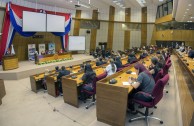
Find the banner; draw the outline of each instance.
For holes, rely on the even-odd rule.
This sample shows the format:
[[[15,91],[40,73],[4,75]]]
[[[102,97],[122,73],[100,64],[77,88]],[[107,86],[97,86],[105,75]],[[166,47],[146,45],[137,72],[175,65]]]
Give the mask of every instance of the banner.
[[[55,43],[49,43],[48,46],[48,53],[51,54],[55,54]]]
[[[45,44],[39,44],[39,55],[45,54]]]
[[[34,54],[36,50],[36,48],[35,44],[28,44],[28,60],[33,61],[35,60]]]

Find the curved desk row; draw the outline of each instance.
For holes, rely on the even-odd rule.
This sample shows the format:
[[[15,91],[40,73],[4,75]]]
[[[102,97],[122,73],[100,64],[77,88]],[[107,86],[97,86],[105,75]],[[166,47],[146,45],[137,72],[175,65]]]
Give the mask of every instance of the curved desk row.
[[[194,60],[191,58],[190,58],[184,54],[180,55],[180,54],[176,52],[177,57],[178,58],[174,59],[177,81],[179,93],[180,101],[181,110],[183,123],[184,126],[194,126],[194,72],[192,72],[194,69]]]

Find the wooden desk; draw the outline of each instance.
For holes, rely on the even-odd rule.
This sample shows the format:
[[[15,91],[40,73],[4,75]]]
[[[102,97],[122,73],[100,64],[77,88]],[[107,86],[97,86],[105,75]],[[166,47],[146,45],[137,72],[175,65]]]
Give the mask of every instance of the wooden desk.
[[[34,62],[37,64],[45,62],[50,62],[54,60],[70,59],[72,58],[72,54],[70,53],[64,53],[60,54],[55,54],[41,55],[37,56],[37,58],[34,58],[38,60]]]
[[[6,55],[8,56],[3,56],[2,61],[2,66],[4,71],[8,70],[17,69],[19,65],[18,64],[18,59],[16,55]]]
[[[192,71],[193,68],[194,70],[194,60],[191,58],[190,58],[184,54],[181,56],[176,52],[175,51],[176,56],[178,56],[173,59],[174,61],[174,65],[176,72],[175,71],[176,76],[179,93],[180,101],[181,110],[183,123],[184,126],[194,126],[194,74]]]
[[[81,79],[80,79],[83,75],[84,73],[82,72],[80,73],[74,74],[78,77],[76,79],[72,79],[71,76],[63,77],[62,80],[62,84],[63,94],[64,102],[76,107],[79,107],[78,98],[79,89],[78,89],[83,83]],[[109,64],[104,64],[104,65],[93,68],[93,69],[96,73],[96,77],[97,76],[103,73],[105,69],[105,67]],[[127,57],[126,57],[122,59],[122,62],[127,62]]]
[[[136,79],[137,75],[135,74],[127,74],[126,72],[129,70],[133,72],[135,72],[135,70],[134,66],[136,63],[108,77],[97,82],[96,94],[97,100],[96,108],[97,112],[97,120],[111,125],[118,126],[123,126],[125,125],[125,121],[127,108],[128,99],[128,95],[133,89],[134,88],[130,85],[125,86],[124,87],[123,82],[128,82],[129,77],[135,77]],[[142,61],[144,61],[147,67],[151,65],[151,60],[150,62],[151,56],[150,56],[146,58],[145,58],[138,62],[142,63]],[[109,80],[113,78],[117,80],[117,83],[115,84],[109,84]]]
[[[0,106],[2,103],[2,99],[6,94],[4,83],[4,80],[0,79]]]

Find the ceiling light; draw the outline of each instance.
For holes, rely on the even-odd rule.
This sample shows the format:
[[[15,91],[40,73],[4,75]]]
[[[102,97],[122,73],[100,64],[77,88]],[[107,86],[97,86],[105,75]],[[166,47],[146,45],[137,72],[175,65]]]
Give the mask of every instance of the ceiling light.
[[[81,6],[86,8],[90,8],[92,7],[82,4],[78,4]]]
[[[144,7],[145,5],[143,4],[147,2],[144,0],[135,0],[141,5],[139,6]]]
[[[187,10],[189,10],[188,8]]]
[[[192,4],[188,4],[188,6],[192,6]]]
[[[191,19],[194,19],[194,17],[191,17]]]
[[[112,2],[116,3],[119,2],[115,0]]]
[[[186,11],[185,13],[187,13]]]
[[[186,16],[185,14],[184,16]]]
[[[159,2],[163,2],[163,0],[159,0]]]
[[[72,0],[69,1],[72,2]]]

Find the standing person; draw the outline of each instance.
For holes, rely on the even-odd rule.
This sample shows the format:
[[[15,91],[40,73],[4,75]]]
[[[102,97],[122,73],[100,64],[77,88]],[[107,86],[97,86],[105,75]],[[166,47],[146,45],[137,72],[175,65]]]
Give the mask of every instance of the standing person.
[[[112,59],[111,58],[110,63],[106,68],[105,71],[107,72],[107,76],[109,76],[115,73],[116,73],[117,68],[115,64],[114,65],[114,60]]]
[[[62,77],[70,74],[70,71],[65,69],[65,66],[62,66],[61,68],[61,72],[60,70],[59,73],[57,77],[57,78],[59,85],[59,91],[62,96],[63,91],[62,93]]]

